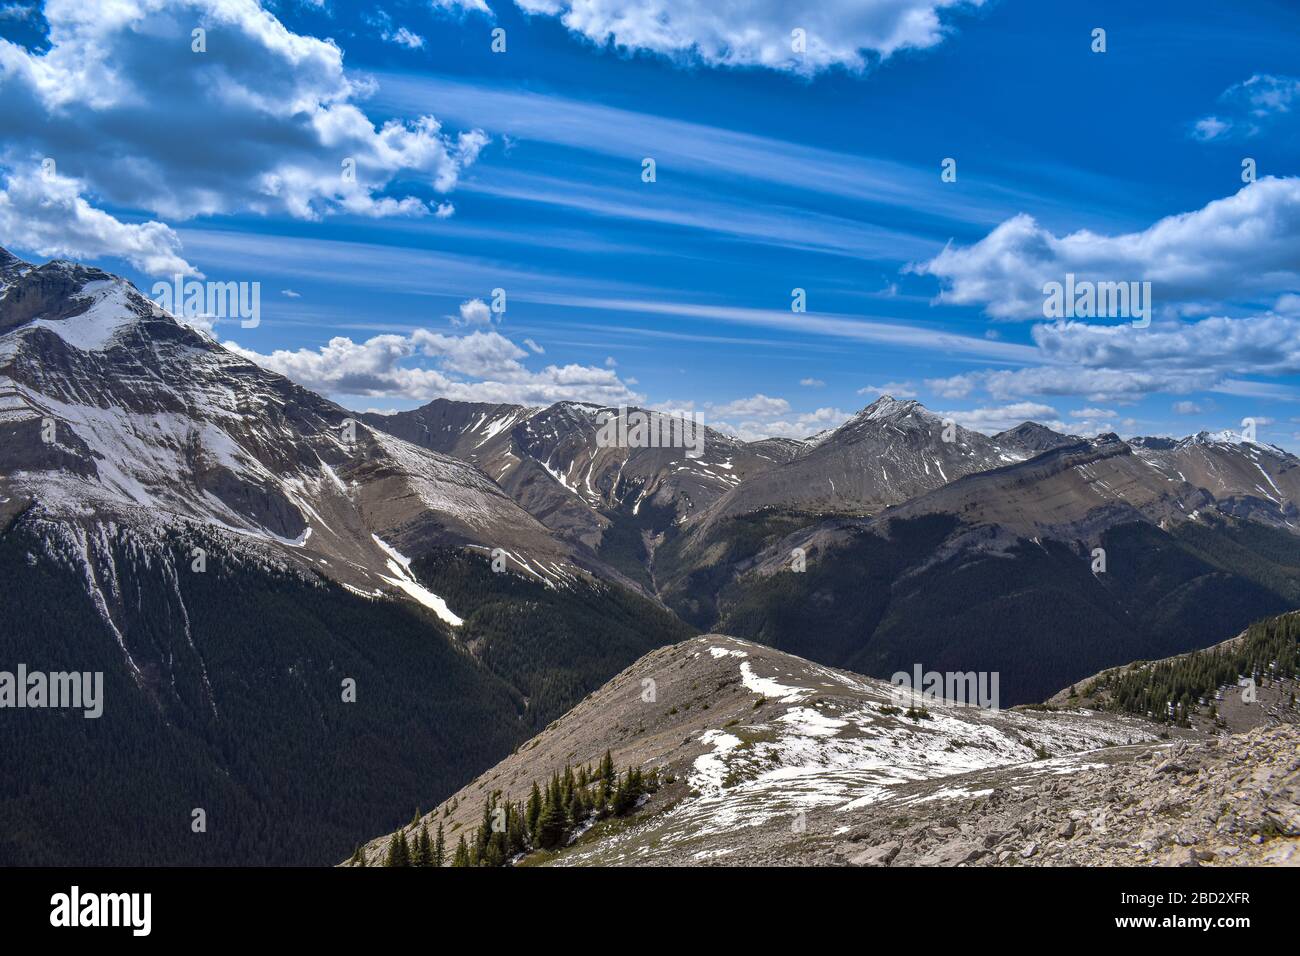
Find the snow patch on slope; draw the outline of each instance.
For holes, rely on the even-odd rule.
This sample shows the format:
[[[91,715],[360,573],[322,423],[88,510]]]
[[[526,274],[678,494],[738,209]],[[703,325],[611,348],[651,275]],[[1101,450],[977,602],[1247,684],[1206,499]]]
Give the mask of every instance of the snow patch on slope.
[[[405,592],[410,597],[431,610],[444,622],[454,627],[458,627],[465,623],[463,619],[451,611],[444,600],[420,584],[410,570],[410,559],[404,556],[376,535],[372,535],[373,540],[388,556],[388,566],[394,575],[383,579]]]

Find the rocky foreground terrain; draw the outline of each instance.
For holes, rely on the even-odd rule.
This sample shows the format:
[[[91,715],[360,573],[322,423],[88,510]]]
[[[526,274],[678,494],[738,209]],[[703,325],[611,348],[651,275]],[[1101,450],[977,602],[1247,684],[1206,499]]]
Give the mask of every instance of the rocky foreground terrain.
[[[1103,866],[1300,865],[1300,727],[1284,725],[1237,734],[1169,744],[1116,747],[1086,755],[1086,759],[1052,760],[1050,768],[1017,768],[973,774],[952,783],[970,796],[922,795],[881,806],[879,817],[850,830],[832,852],[850,865]]]
[[[478,825],[486,799],[522,800],[533,784],[568,766],[595,765],[608,748],[617,766],[654,770],[665,784],[629,816],[597,821],[559,851],[528,854],[515,862],[526,865],[844,865],[871,866],[1203,865],[1300,863],[1300,727],[1284,723],[1217,737],[1096,710],[1043,708],[991,710],[909,698],[890,684],[822,666],[753,643],[711,634],[650,653],[423,819],[433,828],[442,823],[450,845]],[[388,834],[362,848],[369,865],[383,863]]]

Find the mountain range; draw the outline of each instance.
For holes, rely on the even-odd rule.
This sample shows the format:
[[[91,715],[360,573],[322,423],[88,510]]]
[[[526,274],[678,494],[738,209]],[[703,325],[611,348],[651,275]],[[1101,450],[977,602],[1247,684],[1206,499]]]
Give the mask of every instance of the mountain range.
[[[249,361],[107,272],[63,260],[30,265],[0,250],[0,603],[7,621],[0,659],[42,670],[103,671],[107,693],[103,719],[68,722],[34,710],[10,714],[20,748],[0,803],[0,862],[323,863],[457,790],[648,654],[711,631],[813,663],[880,677],[912,667],[1000,672],[1005,703],[1038,702],[1073,681],[1117,664],[1210,646],[1260,618],[1300,607],[1300,460],[1280,449],[1224,432],[1179,439],[1064,436],[1032,421],[990,437],[944,420],[917,403],[884,396],[837,428],[802,440],[743,441],[706,428],[699,456],[677,447],[614,447],[600,439],[601,421],[627,411],[570,401],[538,408],[445,401],[394,414],[355,413]],[[211,821],[202,836],[189,827],[196,807]],[[79,836],[89,826],[102,835],[91,850]]]

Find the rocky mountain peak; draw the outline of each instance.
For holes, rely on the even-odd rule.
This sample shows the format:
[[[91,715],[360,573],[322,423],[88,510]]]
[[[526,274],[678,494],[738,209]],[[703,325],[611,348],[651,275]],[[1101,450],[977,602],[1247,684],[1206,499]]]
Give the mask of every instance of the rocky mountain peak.
[[[23,274],[31,268],[30,264],[16,257],[0,246],[0,295],[3,295],[7,287]]]
[[[31,327],[40,327],[56,333],[70,346],[86,351],[104,347],[120,328],[146,318],[166,316],[127,280],[98,269],[63,260],[55,260],[35,267],[24,264],[11,270],[12,278],[0,288],[0,334]]]
[[[6,270],[29,265],[2,247],[0,247],[0,275]]]
[[[1077,438],[1056,431],[1039,423],[1027,420],[1016,426],[994,435],[992,440],[999,445],[1012,447],[1031,454],[1036,454],[1077,442]]]
[[[875,421],[899,421],[915,414],[930,418],[936,417],[916,400],[901,400],[887,394],[881,396],[854,416],[854,420]]]

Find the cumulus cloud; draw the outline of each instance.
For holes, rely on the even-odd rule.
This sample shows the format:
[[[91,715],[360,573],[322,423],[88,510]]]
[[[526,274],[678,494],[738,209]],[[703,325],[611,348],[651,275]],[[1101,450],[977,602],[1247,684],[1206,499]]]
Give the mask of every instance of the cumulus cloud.
[[[1215,316],[1192,322],[1164,323],[1145,329],[1074,322],[1045,323],[1034,327],[1031,334],[1047,361],[1096,368],[1126,369],[1157,368],[1176,374],[1185,371],[1201,371],[1225,374],[1236,370],[1275,375],[1300,373],[1300,318],[1269,313],[1241,318]]]
[[[825,381],[815,378],[808,377],[801,379],[799,384],[805,387],[820,388],[825,386]]]
[[[1196,402],[1188,400],[1184,400],[1173,403],[1172,410],[1179,415],[1188,415],[1201,414],[1203,410],[1201,406]]]
[[[1108,236],[1085,230],[1058,237],[1023,213],[998,225],[987,237],[968,247],[948,247],[931,260],[908,267],[912,272],[936,276],[941,282],[940,303],[983,306],[988,316],[1003,320],[1031,320],[1043,318],[1044,284],[1074,273],[1079,280],[1124,282],[1150,280],[1156,305],[1200,311],[1208,304],[1295,290],[1300,278],[1300,178],[1266,177],[1198,210],[1167,217],[1140,232]]]
[[[92,207],[82,196],[84,183],[70,177],[31,169],[10,174],[0,195],[0,245],[33,250],[42,256],[91,259],[106,255],[122,258],[146,273],[157,275],[198,275],[197,270],[180,256],[181,244],[179,236],[168,226],[156,221],[133,224],[125,223],[106,212]]]
[[[408,335],[383,334],[359,343],[340,335],[318,349],[279,350],[263,355],[227,340],[225,346],[252,361],[316,391],[337,396],[387,397],[425,401],[440,397],[464,401],[541,404],[564,400],[582,400],[605,404],[637,404],[644,398],[627,387],[611,369],[570,364],[531,371],[521,361],[529,354],[495,331],[453,336],[420,329]]]
[[[1191,136],[1203,141],[1232,138],[1247,138],[1257,135],[1272,122],[1290,113],[1294,107],[1300,105],[1300,78],[1268,74],[1255,74],[1246,80],[1229,87],[1220,97],[1224,115],[1209,115],[1198,120],[1192,125]]]
[[[458,316],[450,316],[453,325],[462,326],[491,326],[495,317],[486,303],[481,298],[474,298],[461,303],[458,310]]]
[[[529,14],[558,17],[567,28],[601,46],[612,45],[621,49],[644,50],[710,66],[757,67],[811,74],[837,65],[857,72],[902,50],[930,48],[942,42],[951,29],[940,13],[958,7],[975,8],[984,0],[763,0],[736,0],[723,4],[700,3],[695,0],[516,0],[516,4]],[[792,30],[804,30],[804,51],[796,52]]]
[[[48,0],[43,11],[49,26],[49,49],[34,51],[0,38],[0,96],[5,102],[6,126],[0,164],[16,171],[36,166],[42,157],[54,157],[61,173],[110,206],[145,210],[170,221],[241,212],[286,214],[306,220],[344,212],[373,217],[435,215],[437,207],[408,189],[444,194],[455,187],[463,169],[475,161],[488,139],[479,129],[447,135],[432,115],[374,123],[358,105],[372,87],[344,71],[342,50],[332,41],[294,33],[254,0],[120,0],[110,5]],[[205,29],[205,52],[192,51],[191,30]]]

